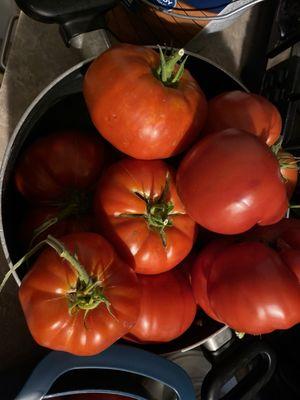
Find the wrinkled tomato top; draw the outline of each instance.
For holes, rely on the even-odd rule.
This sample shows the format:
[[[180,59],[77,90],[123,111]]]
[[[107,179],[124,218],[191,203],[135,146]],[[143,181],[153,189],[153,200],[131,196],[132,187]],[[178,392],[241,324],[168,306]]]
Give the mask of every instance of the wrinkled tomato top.
[[[123,44],[115,46],[103,53],[93,61],[85,75],[83,90],[84,96],[93,122],[100,134],[122,152],[138,159],[155,159],[166,158],[176,154],[185,149],[198,135],[204,123],[207,107],[205,96],[197,83],[186,69],[182,77],[176,86],[165,86],[156,76],[155,72],[159,65],[159,55],[154,50],[140,46]]]

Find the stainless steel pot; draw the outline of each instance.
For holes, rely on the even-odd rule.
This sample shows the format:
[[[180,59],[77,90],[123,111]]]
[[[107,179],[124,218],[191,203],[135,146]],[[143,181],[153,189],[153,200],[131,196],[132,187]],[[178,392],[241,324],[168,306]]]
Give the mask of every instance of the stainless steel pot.
[[[73,67],[60,76],[47,87],[42,92],[28,108],[19,122],[9,142],[2,164],[0,175],[0,239],[10,269],[23,253],[15,241],[17,222],[23,212],[21,199],[14,186],[13,177],[16,161],[23,150],[38,137],[45,135],[50,131],[67,128],[81,128],[95,131],[89,116],[82,94],[82,83],[85,72],[92,60],[86,60]],[[231,345],[236,342],[229,328],[214,321],[199,312],[195,322],[187,332],[179,338],[166,344],[142,346],[150,351],[171,356],[176,352],[185,352],[203,345],[213,354],[212,363],[218,365],[220,378],[214,376],[214,368],[207,374],[203,386],[207,395],[203,394],[203,399],[213,399],[219,389],[220,382],[234,373],[240,362],[245,365],[245,358],[248,363],[258,355],[263,355],[262,360],[265,367],[259,377],[255,377],[254,387],[257,392],[260,388],[270,377],[274,368],[274,357],[271,350],[267,347],[263,348],[261,342],[256,348],[256,353],[253,349],[250,358],[240,351],[234,353],[235,361],[230,364],[225,354],[231,355]],[[247,90],[241,82],[213,63],[206,59],[190,52],[187,67],[199,83],[208,98],[212,97],[221,92],[229,90]],[[26,264],[12,275],[19,286],[28,268]],[[251,386],[242,390],[239,400],[246,399],[252,389]]]

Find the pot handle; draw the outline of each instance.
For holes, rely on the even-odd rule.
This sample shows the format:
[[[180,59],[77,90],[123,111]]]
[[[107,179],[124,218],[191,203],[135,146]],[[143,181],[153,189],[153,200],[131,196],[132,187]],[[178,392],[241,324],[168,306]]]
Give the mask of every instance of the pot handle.
[[[43,399],[55,381],[62,375],[70,370],[79,369],[95,369],[116,370],[128,372],[153,379],[169,387],[174,390],[179,400],[196,400],[192,382],[184,370],[172,362],[159,356],[140,349],[124,345],[113,345],[100,354],[94,356],[82,357],[60,352],[50,352],[36,367],[23,388],[15,400],[39,400]],[[144,400],[143,397],[127,393],[122,393],[111,390],[110,393],[126,395],[139,400]]]
[[[19,8],[30,17],[39,21],[47,23],[58,23],[60,26],[60,32],[64,41],[67,46],[70,46],[71,39],[83,33],[84,33],[105,28],[105,21],[104,17],[106,12],[114,6],[119,0],[66,0],[58,2],[51,0],[15,0]]]
[[[201,390],[201,400],[253,400],[255,396],[269,380],[273,374],[276,366],[276,356],[271,347],[262,341],[256,340],[241,348],[238,346],[233,353],[228,353],[220,362],[213,366],[204,379]],[[247,375],[240,381],[238,381],[232,389],[222,397],[219,397],[221,388],[232,379],[239,370],[248,366],[257,356],[261,357],[257,359],[258,365],[247,373]]]

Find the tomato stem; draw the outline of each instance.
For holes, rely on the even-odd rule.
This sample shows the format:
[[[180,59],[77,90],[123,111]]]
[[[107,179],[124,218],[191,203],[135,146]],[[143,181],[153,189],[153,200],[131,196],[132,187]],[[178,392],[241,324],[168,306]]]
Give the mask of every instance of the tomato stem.
[[[296,209],[300,208],[300,205],[289,205],[289,208],[292,209]]]
[[[3,280],[0,286],[0,292],[2,291],[6,283],[12,274],[26,261],[31,257],[41,248],[46,244],[46,240],[43,240],[35,246],[27,253],[15,264],[13,266],[5,275]]]
[[[144,218],[149,228],[158,232],[161,238],[164,248],[167,244],[167,238],[166,234],[165,229],[173,226],[172,216],[180,215],[180,213],[173,212],[174,206],[172,202],[168,200],[169,196],[170,188],[170,176],[167,172],[165,185],[162,190],[161,194],[156,198],[151,198],[145,195],[138,192],[135,193],[138,198],[142,200],[146,203],[145,214],[123,213],[118,216],[121,218]]]
[[[88,211],[90,207],[90,202],[86,194],[75,191],[72,192],[67,201],[61,204],[57,205],[62,208],[55,217],[46,220],[33,231],[33,236],[30,243],[29,248],[31,248],[35,240],[44,232],[52,226],[58,222],[73,215],[82,214]]]
[[[169,57],[167,59],[160,46],[158,46],[160,57],[160,66],[156,69],[155,74],[165,86],[175,86],[180,80],[184,72],[184,66],[186,61],[188,57],[185,58],[178,68],[178,63],[184,55],[184,49],[179,49],[181,50],[176,51]]]
[[[33,236],[30,243],[29,248],[31,248],[36,239],[44,232],[52,226],[56,224],[59,220],[59,216],[57,216],[52,218],[51,218],[44,221],[43,223],[33,230]]]
[[[79,261],[76,255],[72,255],[65,247],[62,242],[61,242],[50,235],[48,235],[46,240],[45,242],[50,246],[57,252],[59,256],[69,262],[69,263],[75,270],[78,274],[80,280],[84,282],[87,286],[90,282],[90,277],[87,273],[85,269]]]
[[[295,169],[299,170],[299,167],[300,157],[296,157],[289,153],[285,152],[282,148],[283,137],[281,135],[275,144],[271,146],[271,150],[272,152],[276,157],[278,161],[281,170],[282,169]]]
[[[242,332],[235,331],[235,335],[239,338],[237,339],[243,339],[245,335],[245,334],[246,333]]]
[[[279,136],[278,140],[271,146],[271,150],[276,157],[278,153],[281,149],[282,151],[283,136],[281,136],[283,135]]]
[[[28,252],[15,264],[13,266],[5,275],[3,280],[0,286],[0,292],[1,292],[7,281],[10,277],[21,265],[35,254],[39,250],[46,244],[50,246],[58,253],[60,257],[64,258],[75,269],[79,276],[80,281],[81,280],[86,284],[90,284],[90,278],[84,268],[80,263],[77,258],[70,253],[64,246],[63,244],[52,236],[48,235],[47,239],[40,242],[36,245]]]
[[[96,308],[100,303],[104,303],[109,313],[115,318],[111,309],[111,304],[107,298],[103,293],[103,289],[98,278],[89,276],[82,264],[80,263],[76,254],[71,254],[71,252],[67,250],[63,243],[49,234],[46,239],[40,242],[28,252],[7,272],[0,286],[0,293],[9,278],[21,265],[38,251],[42,247],[46,244],[53,248],[59,256],[68,262],[71,267],[75,270],[78,276],[76,288],[72,289],[68,295],[69,307],[69,312],[71,316],[80,309],[85,311],[85,318],[89,311]]]

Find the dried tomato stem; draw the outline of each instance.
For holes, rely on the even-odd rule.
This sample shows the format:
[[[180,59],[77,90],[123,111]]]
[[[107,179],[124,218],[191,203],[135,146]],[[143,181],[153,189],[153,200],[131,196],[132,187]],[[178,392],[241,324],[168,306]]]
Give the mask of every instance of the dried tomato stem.
[[[26,261],[31,257],[42,247],[46,244],[46,240],[43,240],[35,246],[27,253],[15,264],[13,266],[5,275],[3,280],[0,286],[0,292],[2,291],[6,283],[12,274]]]
[[[30,242],[29,248],[31,248],[36,239],[44,232],[59,221],[59,217],[58,216],[49,219],[45,221],[40,225],[36,228],[35,228],[33,232],[33,236]]]
[[[33,231],[33,236],[30,243],[30,248],[31,248],[35,240],[44,232],[52,226],[58,222],[73,215],[81,214],[85,212],[89,209],[90,204],[88,197],[85,193],[81,193],[76,191],[74,191],[70,196],[69,200],[59,206],[64,207],[57,214],[56,216],[46,220]]]
[[[235,331],[235,333],[239,340],[240,339],[244,339],[242,338],[246,335],[244,334],[246,333],[242,332]]]
[[[50,235],[46,239],[40,242],[35,246],[28,252],[15,264],[13,266],[6,274],[0,286],[0,293],[3,288],[10,277],[21,265],[35,254],[39,250],[46,244],[50,246],[57,252],[59,256],[68,261],[71,266],[75,269],[78,274],[80,280],[84,282],[87,286],[90,282],[90,278],[85,269],[80,263],[77,258],[70,253],[64,246],[62,243]]]
[[[282,134],[281,136],[279,136],[278,140],[270,147],[272,148],[270,148],[274,155],[277,156],[278,152],[282,149],[283,138]]]

